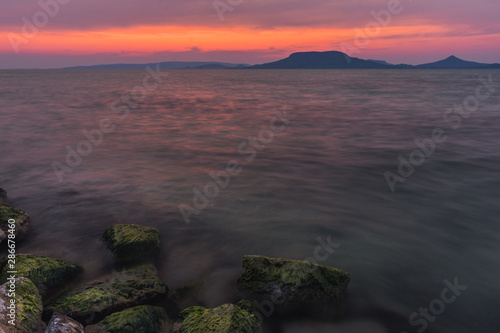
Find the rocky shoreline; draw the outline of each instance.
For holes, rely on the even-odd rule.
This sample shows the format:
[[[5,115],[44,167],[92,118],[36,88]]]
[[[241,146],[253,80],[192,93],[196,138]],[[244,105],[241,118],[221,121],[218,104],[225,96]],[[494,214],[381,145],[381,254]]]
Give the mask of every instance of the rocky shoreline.
[[[8,333],[64,333],[122,333],[129,332],[162,333],[229,332],[252,333],[262,332],[262,323],[271,308],[287,312],[306,306],[344,304],[350,279],[349,274],[338,269],[315,264],[305,261],[250,255],[244,256],[242,260],[243,271],[235,283],[242,299],[236,304],[226,304],[210,309],[199,306],[192,306],[172,315],[165,306],[161,306],[161,301],[166,300],[178,306],[178,297],[189,290],[189,286],[181,287],[169,295],[169,288],[161,280],[153,263],[160,253],[159,229],[133,224],[117,224],[108,228],[102,235],[102,240],[120,271],[113,271],[88,283],[76,283],[84,270],[80,265],[59,259],[29,255],[15,255],[15,279],[11,275],[7,257],[0,258],[0,331]],[[29,215],[8,205],[6,192],[0,188],[0,243],[6,243],[8,219],[15,219],[17,241],[25,236],[29,229]],[[15,290],[15,326],[8,322],[13,318],[8,316],[12,290]]]

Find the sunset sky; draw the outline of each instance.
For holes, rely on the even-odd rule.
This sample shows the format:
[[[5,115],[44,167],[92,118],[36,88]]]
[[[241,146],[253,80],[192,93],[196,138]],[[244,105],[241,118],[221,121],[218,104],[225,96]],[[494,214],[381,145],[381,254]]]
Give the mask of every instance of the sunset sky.
[[[440,60],[452,54],[467,60],[492,63],[500,61],[500,0],[401,0],[399,7],[394,0],[219,0],[93,0],[0,0],[0,68],[45,68],[112,63],[139,63],[169,61],[218,61],[254,64],[277,60],[297,51],[314,51],[339,50],[364,59],[382,59],[394,63],[416,64]],[[390,13],[390,21],[387,25],[387,15],[381,14],[378,24],[372,13]],[[372,27],[367,38],[358,38],[361,32],[365,33],[367,24]],[[221,18],[213,3],[219,4],[219,12],[225,10]],[[387,11],[392,3],[395,14]],[[34,33],[30,25],[38,30]]]

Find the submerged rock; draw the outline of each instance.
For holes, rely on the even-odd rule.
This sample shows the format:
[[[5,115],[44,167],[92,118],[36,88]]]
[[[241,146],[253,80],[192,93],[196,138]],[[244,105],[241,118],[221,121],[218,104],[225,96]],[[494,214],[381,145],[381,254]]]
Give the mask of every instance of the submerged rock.
[[[163,308],[155,306],[143,305],[127,309],[113,314],[107,317],[97,324],[85,327],[85,333],[161,333],[170,331],[171,323],[167,316],[166,312]]]
[[[256,316],[243,309],[237,305],[231,304],[225,304],[216,308],[208,309],[200,306],[196,306],[185,309],[180,313],[178,321],[174,325],[173,333],[195,333],[199,332],[210,333],[254,333],[261,332],[260,321]]]
[[[43,257],[28,255],[17,255],[16,258],[15,268],[18,277],[25,277],[31,280],[37,287],[42,297],[44,297],[64,286],[68,282],[78,276],[83,270],[81,266],[55,258]],[[0,283],[5,283],[9,275],[7,271],[11,270],[6,266],[4,266],[0,275]],[[8,258],[4,257],[1,261],[5,262]]]
[[[17,240],[21,239],[28,233],[30,219],[28,214],[21,210],[16,209],[2,204],[0,204],[0,229],[2,229],[5,234],[8,234],[9,227],[8,222],[11,218],[15,220],[15,227],[14,232]]]
[[[158,254],[160,248],[159,233],[158,229],[134,224],[118,224],[112,226],[105,231],[103,235],[103,239],[107,247],[111,252],[115,260],[120,263],[135,263],[147,261]]]
[[[78,322],[72,319],[57,312],[54,312],[46,329],[44,333],[84,333],[84,329],[82,325]]]
[[[45,325],[41,319],[43,307],[42,306],[42,299],[35,285],[27,278],[22,277],[15,279],[13,285],[10,281],[0,286],[0,332],[11,333],[27,333],[42,332]],[[11,300],[16,300],[12,306]],[[15,292],[15,296],[11,293]]]
[[[314,264],[307,261],[292,260],[251,255],[243,256],[243,272],[237,281],[237,286],[241,293],[247,298],[261,300],[269,300],[276,304],[304,304],[328,301],[333,301],[341,299],[345,295],[350,279],[349,274],[338,269]]]
[[[135,306],[147,303],[165,295],[168,293],[168,287],[159,279],[157,271],[153,265],[147,264],[111,274],[93,282],[83,287],[55,300],[47,309],[49,311],[55,310],[60,312],[77,320],[88,319],[90,315],[97,320],[101,319],[106,316],[129,307]]]

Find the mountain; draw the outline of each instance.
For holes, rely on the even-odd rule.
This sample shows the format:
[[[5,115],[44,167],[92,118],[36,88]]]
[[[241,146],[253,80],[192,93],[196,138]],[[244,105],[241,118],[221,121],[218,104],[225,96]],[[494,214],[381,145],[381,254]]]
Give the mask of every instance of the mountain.
[[[161,69],[177,69],[196,68],[207,69],[214,68],[212,69],[244,68],[250,66],[245,64],[238,64],[218,62],[185,62],[173,61],[171,62],[163,62],[159,63]],[[84,66],[67,67],[62,69],[143,69],[147,66],[151,67],[156,68],[157,63],[150,63],[148,64],[108,64],[104,65]]]
[[[500,69],[500,63],[489,64],[467,61],[451,56],[441,61],[413,66],[405,64],[394,65],[382,60],[368,60],[352,57],[344,53],[336,51],[327,51],[325,52],[300,52],[292,53],[289,57],[273,62],[257,65],[253,65],[218,62],[184,62],[176,61],[159,63],[161,69],[239,69],[243,68],[256,69]],[[147,64],[113,64],[89,66],[84,66],[68,67],[63,69],[143,69],[147,66],[156,67],[157,63],[151,63]]]
[[[360,59],[351,57],[344,53],[336,51],[328,51],[324,52],[299,52],[291,54],[289,57],[278,61],[264,64],[251,66],[248,68],[255,69],[381,69],[394,68],[395,66]]]
[[[228,66],[223,64],[217,63],[209,63],[211,64],[206,64],[193,67],[186,67],[182,69],[235,69],[246,68],[250,65],[245,65],[239,64],[241,65],[236,65]]]
[[[406,64],[401,64],[395,65],[387,62],[383,60],[379,60],[367,59],[367,61],[369,61],[373,62],[390,66],[392,66],[392,68],[399,68],[397,69],[406,68],[413,68],[414,66]]]
[[[393,64],[391,64],[383,60],[365,59],[368,61],[374,62],[377,63],[386,65],[393,66]]]
[[[465,69],[482,68],[486,68],[490,64],[479,63],[475,62],[465,61],[454,56],[451,56],[443,60],[431,63],[423,64],[415,66],[415,68],[422,69]]]

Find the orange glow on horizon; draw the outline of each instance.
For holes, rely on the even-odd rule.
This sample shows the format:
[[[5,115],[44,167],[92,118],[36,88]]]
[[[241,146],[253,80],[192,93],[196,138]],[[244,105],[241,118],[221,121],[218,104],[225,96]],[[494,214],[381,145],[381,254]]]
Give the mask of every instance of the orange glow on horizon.
[[[452,49],[460,48],[472,37],[477,44],[479,39],[498,39],[500,34],[483,36],[442,36],[453,33],[448,27],[427,25],[393,26],[383,28],[371,37],[366,45],[355,42],[356,31],[352,29],[328,28],[286,28],[271,30],[258,30],[242,27],[236,27],[232,30],[205,27],[163,26],[145,26],[126,29],[114,29],[98,31],[56,31],[42,30],[27,43],[19,46],[21,53],[71,54],[86,55],[100,53],[116,53],[125,55],[147,55],[159,52],[186,52],[195,47],[203,52],[225,50],[237,51],[256,50],[272,50],[311,51],[340,50],[341,43],[346,43],[360,50],[371,50],[376,53],[396,50],[401,53],[422,48]],[[1,45],[0,52],[12,52],[9,42]],[[8,32],[0,30],[0,38],[8,39]],[[359,53],[352,53],[356,57]]]

